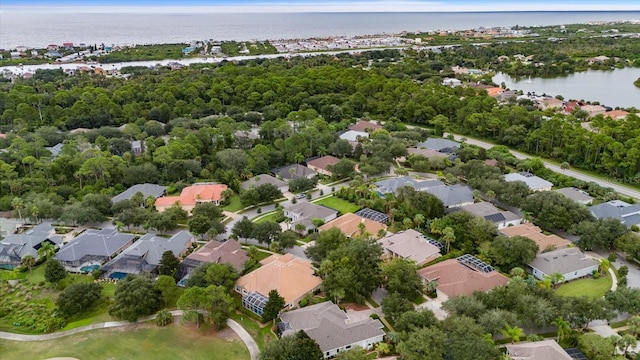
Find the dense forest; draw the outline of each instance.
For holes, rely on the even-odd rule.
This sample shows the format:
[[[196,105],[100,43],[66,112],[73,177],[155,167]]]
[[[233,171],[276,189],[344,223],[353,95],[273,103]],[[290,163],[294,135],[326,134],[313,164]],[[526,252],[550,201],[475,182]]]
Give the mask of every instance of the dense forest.
[[[18,79],[0,84],[0,130],[8,135],[0,139],[0,159],[2,208],[6,209],[11,195],[47,190],[50,186],[68,188],[63,199],[83,188],[82,193],[96,192],[117,184],[130,184],[129,178],[168,182],[187,181],[193,178],[215,179],[229,183],[231,177],[241,179],[302,158],[331,153],[341,157],[347,155],[368,165],[369,172],[385,171],[385,166],[375,160],[399,154],[401,148],[426,136],[403,131],[405,123],[434,127],[437,133],[447,130],[489,139],[525,151],[629,182],[637,178],[640,168],[640,118],[632,114],[626,120],[592,119],[590,131],[581,126],[583,119],[575,116],[540,112],[527,101],[499,106],[497,100],[473,87],[448,87],[440,85],[443,68],[454,64],[448,54],[424,53],[402,56],[398,51],[386,50],[353,55],[247,61],[242,63],[200,64],[179,70],[138,68],[123,69],[130,77],[126,78],[80,75],[69,77],[58,71],[38,71],[32,79]],[[388,122],[385,131],[398,131],[393,137],[383,136],[353,151],[337,140],[336,132],[345,129],[352,119],[361,117]],[[53,160],[44,148],[64,142],[61,154]],[[131,148],[131,140],[140,140],[145,153],[137,158]],[[254,141],[250,135],[252,127],[257,127],[259,138]]]

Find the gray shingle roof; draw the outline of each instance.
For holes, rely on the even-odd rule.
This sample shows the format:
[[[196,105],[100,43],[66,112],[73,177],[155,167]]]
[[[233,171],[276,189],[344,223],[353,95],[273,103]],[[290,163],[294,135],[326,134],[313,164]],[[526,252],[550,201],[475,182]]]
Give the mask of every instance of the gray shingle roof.
[[[283,336],[295,333],[300,330],[304,330],[310,338],[314,339],[318,344],[323,353],[365,340],[384,335],[383,326],[378,320],[368,318],[357,322],[351,322],[345,312],[336,305],[331,302],[326,302],[314,305],[288,312],[283,313],[280,317],[285,329]]]
[[[474,200],[472,191],[467,185],[457,184],[452,186],[444,185],[427,188],[425,191],[441,200],[445,207],[461,206],[463,204],[475,201]]]
[[[496,207],[492,204],[488,202],[480,202],[464,206],[462,209],[467,211],[477,216],[482,217],[490,221],[494,222],[511,221],[521,219],[521,217],[512,212],[508,211],[504,211]]]
[[[608,202],[590,207],[591,212],[596,218],[601,219],[614,218],[619,220],[628,227],[635,225],[640,225],[640,204],[631,204],[618,200],[614,200]]]
[[[525,172],[518,173],[509,173],[504,176],[506,182],[510,182],[521,181],[525,183],[531,190],[535,191],[543,189],[552,187],[553,185],[552,183],[539,177],[529,173]]]
[[[438,180],[433,180],[419,181],[410,176],[403,176],[401,177],[391,178],[379,181],[375,183],[377,190],[382,193],[394,193],[400,188],[405,186],[409,186],[419,191],[432,187],[444,185],[445,184]]]
[[[327,207],[308,202],[299,202],[299,203],[288,206],[286,210],[297,214],[301,214],[302,217],[307,218],[318,218],[323,219],[333,214],[337,214],[338,211]]]
[[[369,134],[368,133],[361,131],[349,130],[339,135],[339,138],[343,140],[352,141],[357,141],[358,137],[368,138]]]
[[[585,192],[576,188],[572,187],[566,187],[568,188],[564,188],[555,190],[557,192],[562,194],[570,199],[575,201],[578,202],[590,203],[594,198],[590,196]]]
[[[598,265],[598,262],[592,258],[588,257],[578,248],[567,248],[539,254],[529,265],[548,275],[555,273],[565,274],[578,271],[587,268]]]
[[[455,149],[460,147],[460,143],[452,140],[439,138],[429,138],[425,141],[417,144],[416,148],[422,148],[440,151],[448,149]]]
[[[45,148],[51,152],[51,156],[52,158],[56,158],[60,153],[62,150],[63,144],[61,143],[59,143],[51,147],[47,147]]]
[[[47,241],[55,245],[61,244],[62,240],[60,236],[55,235],[55,229],[50,222],[44,222],[34,227],[19,234],[10,234],[0,241],[0,264],[6,263],[7,264],[18,262],[27,255],[31,255],[35,258],[38,258],[37,251],[43,242]]]
[[[137,184],[132,186],[123,192],[119,194],[112,198],[112,202],[116,203],[120,201],[129,199],[138,192],[141,192],[145,198],[150,195],[156,198],[163,196],[166,190],[166,187],[154,184],[144,183],[142,184]]]
[[[272,176],[267,174],[262,174],[253,177],[250,179],[241,183],[241,187],[246,190],[251,188],[253,186],[257,187],[266,184],[270,184],[274,185],[279,188],[287,186],[287,183]]]
[[[136,237],[132,234],[119,233],[112,229],[95,230],[91,229],[82,233],[60,249],[55,258],[61,261],[66,261],[71,262],[80,260],[85,255],[94,256],[110,257],[124,246]]]
[[[296,164],[292,164],[294,165],[289,165],[281,168],[275,169],[273,171],[275,175],[279,176],[284,179],[289,180],[296,178],[313,176],[318,174],[315,171],[302,165]],[[289,172],[292,167],[294,169],[293,173]]]

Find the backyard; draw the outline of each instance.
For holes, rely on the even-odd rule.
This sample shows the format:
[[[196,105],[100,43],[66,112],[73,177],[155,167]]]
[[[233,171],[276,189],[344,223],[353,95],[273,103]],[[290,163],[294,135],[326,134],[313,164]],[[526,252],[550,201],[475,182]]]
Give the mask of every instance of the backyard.
[[[334,196],[330,196],[313,202],[316,204],[321,205],[337,210],[342,214],[350,213],[355,212],[361,208],[359,206],[348,201],[338,198]]]
[[[561,296],[572,296],[576,297],[585,296],[589,298],[596,298],[604,296],[611,288],[612,284],[611,276],[605,276],[597,279],[589,278],[581,279],[564,283],[556,289],[556,293]]]
[[[12,359],[23,359],[59,357],[72,357],[84,359],[208,359],[214,358],[219,359],[240,360],[249,359],[249,353],[245,346],[229,328],[220,332],[216,332],[173,324],[169,326],[162,328],[149,324],[140,324],[124,328],[88,332],[49,341],[28,342],[30,343],[0,340],[0,347],[3,358]]]

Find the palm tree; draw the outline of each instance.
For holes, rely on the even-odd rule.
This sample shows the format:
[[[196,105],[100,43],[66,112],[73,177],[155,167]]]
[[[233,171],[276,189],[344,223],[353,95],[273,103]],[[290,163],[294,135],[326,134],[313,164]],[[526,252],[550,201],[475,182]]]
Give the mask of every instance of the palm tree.
[[[304,155],[300,153],[296,153],[294,156],[294,160],[296,163],[297,164],[301,163],[305,159]]]
[[[428,294],[432,294],[436,293],[438,284],[437,281],[433,280],[430,280],[426,282],[425,286],[425,290],[426,290]]]
[[[606,276],[611,266],[610,261],[607,259],[601,259],[599,262],[599,269],[602,276]]]
[[[553,285],[551,278],[549,276],[545,276],[543,281],[538,282],[539,287],[545,289],[551,289]]]
[[[500,332],[506,337],[511,339],[512,340],[512,344],[515,342],[519,342],[521,338],[525,336],[524,330],[518,326],[514,326],[512,327],[507,324],[505,324],[505,329]]]
[[[629,329],[634,337],[638,335],[640,332],[640,315],[637,315],[630,318],[627,323]]]
[[[55,249],[54,245],[46,241],[41,244],[41,246],[37,251],[38,257],[41,259],[45,260],[49,258],[55,254]]]
[[[569,322],[565,320],[561,317],[557,317],[552,323],[553,326],[554,324],[557,328],[557,339],[556,341],[558,342],[565,337],[570,334],[571,330],[571,327]]]
[[[563,274],[559,273],[555,272],[557,273],[552,273],[549,277],[554,287],[557,287],[560,283],[564,282],[565,278]]]
[[[29,254],[26,254],[21,260],[21,264],[29,269],[30,275],[32,272],[32,267],[35,265],[36,261],[35,257],[33,255]]]
[[[22,211],[24,208],[24,203],[22,199],[18,197],[14,197],[11,203],[11,204],[14,210],[17,211],[19,219],[22,220]]]
[[[447,246],[447,253],[449,253],[450,249],[450,243],[455,242],[456,238],[454,230],[450,227],[447,227],[442,230],[442,240],[446,242]]]

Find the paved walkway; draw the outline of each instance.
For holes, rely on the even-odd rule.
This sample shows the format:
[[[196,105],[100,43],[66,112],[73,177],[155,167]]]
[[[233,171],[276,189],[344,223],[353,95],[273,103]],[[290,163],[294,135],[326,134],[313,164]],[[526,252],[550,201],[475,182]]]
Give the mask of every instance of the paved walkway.
[[[37,335],[18,334],[6,332],[0,332],[0,339],[24,342],[44,341],[56,339],[84,332],[95,330],[112,328],[133,326],[133,325],[155,319],[156,314],[139,319],[135,324],[127,321],[119,321],[107,322],[89,325],[65,331],[47,334]],[[244,342],[248,349],[252,360],[257,360],[259,355],[259,348],[256,342],[244,328],[238,323],[232,319],[228,319],[227,324],[241,339]],[[175,310],[170,312],[174,317],[183,315],[181,310]]]

